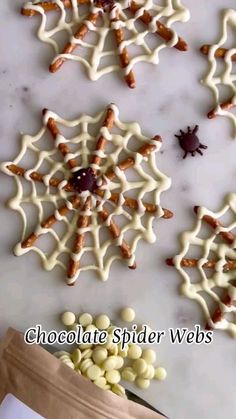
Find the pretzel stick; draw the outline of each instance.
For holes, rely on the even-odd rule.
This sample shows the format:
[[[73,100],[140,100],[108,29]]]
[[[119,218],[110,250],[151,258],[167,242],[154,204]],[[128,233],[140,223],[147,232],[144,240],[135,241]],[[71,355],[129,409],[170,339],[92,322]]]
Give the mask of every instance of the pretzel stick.
[[[116,166],[121,170],[125,170],[135,165],[135,159],[132,157],[130,157],[128,158]],[[141,147],[140,148],[137,152],[138,153],[144,155],[142,156],[146,156],[156,149],[156,148],[155,144],[148,144]],[[106,177],[110,180],[114,179],[114,178],[116,175],[115,171],[112,169],[106,173]],[[161,137],[157,136],[154,138],[158,141],[161,141]]]
[[[156,148],[155,144],[148,144],[143,146],[138,149],[137,153],[141,154],[144,156],[148,156],[151,152],[155,150]],[[117,166],[121,170],[126,170],[131,167],[135,164],[135,160],[133,157],[129,157]],[[124,205],[135,210],[138,209],[138,203],[136,199],[130,198],[125,198]],[[157,211],[156,205],[148,203],[142,203],[146,208],[147,212],[153,213]],[[110,181],[116,176],[115,172],[112,168],[105,175]],[[173,217],[173,213],[167,209],[163,209],[164,213],[163,218],[167,219]],[[119,193],[112,193],[109,199],[113,202],[117,203],[119,199]],[[152,139],[160,142],[162,141],[161,137],[157,135]],[[96,193],[100,196],[105,193],[102,191],[96,189]]]
[[[96,152],[103,151],[104,151],[106,145],[107,139],[103,136],[105,135],[101,134],[98,139],[96,145],[94,155],[93,153],[91,164],[93,164],[99,166],[101,163],[101,158],[100,156],[96,154]],[[113,126],[115,117],[113,109],[109,106],[107,109],[104,121],[102,127],[102,128],[106,128],[109,130],[111,130]]]
[[[59,57],[50,65],[49,70],[50,72],[54,73],[60,69],[60,68],[67,59],[64,57]],[[83,40],[83,39],[89,31],[89,28],[85,21],[80,27],[78,31],[75,33],[74,38],[81,40]],[[77,43],[69,42],[64,48],[62,54],[72,54],[75,49],[79,46]],[[91,13],[87,16],[86,20],[92,24],[95,25],[97,21],[99,15],[99,11],[95,13]]]
[[[55,141],[57,137],[59,135],[61,135],[60,131],[57,126],[56,123],[55,119],[51,118],[50,117],[47,123],[47,127],[51,133]],[[64,158],[69,152],[70,154],[70,150],[66,143],[60,143],[58,147],[59,150],[63,156]],[[67,163],[70,169],[72,169],[77,166],[77,164],[75,159],[72,159],[67,162]],[[43,113],[44,115],[47,111],[45,108],[43,111]]]
[[[181,264],[182,267],[191,268],[196,267],[198,264],[199,260],[197,259],[182,259]],[[211,318],[214,323],[221,321],[224,316],[224,314],[221,310],[220,306],[218,306],[216,310],[214,312]],[[236,269],[236,261],[231,261],[230,259],[224,266],[224,272],[225,272]],[[203,267],[204,268],[214,269],[216,265],[217,261],[210,260],[204,264]],[[230,296],[226,295],[226,296],[222,301],[222,303],[228,306],[230,306],[234,303]],[[166,259],[166,262],[168,266],[175,266],[174,261],[171,257],[171,259]],[[208,330],[212,330],[211,324],[207,323],[205,327]]]
[[[128,52],[127,48],[124,47],[120,53],[119,51],[120,62],[121,68],[124,69],[129,65],[130,61]],[[114,29],[114,32],[118,49],[124,40],[125,39],[124,32],[122,28],[117,28],[119,29]],[[125,74],[125,80],[127,84],[130,88],[135,88],[135,77],[133,72],[132,70],[127,74]],[[119,22],[119,12],[117,12],[117,16],[113,19],[112,18],[112,22]]]
[[[123,205],[128,207],[129,208],[136,210],[138,209],[138,201],[135,199],[128,197],[124,197],[125,201],[124,201]],[[146,208],[146,212],[151,213],[156,213],[157,209],[157,205],[150,203],[143,203],[144,207]],[[120,193],[112,193],[110,197],[108,199],[112,202],[116,204],[119,202]],[[168,219],[173,217],[173,213],[169,210],[162,207],[163,213],[164,211],[163,218]],[[94,191],[98,196],[103,197],[105,193],[103,190],[98,189]]]
[[[35,232],[33,232],[21,243],[21,247],[24,248],[28,248],[34,245],[35,241],[41,236]],[[51,228],[58,220],[57,219],[55,213],[54,214],[50,216],[45,220],[42,222],[41,227],[47,229]],[[70,201],[73,207],[73,208],[77,208],[80,204],[80,200],[78,196],[74,195]],[[62,216],[66,215],[70,210],[66,205],[65,205],[58,209],[59,214]]]
[[[110,107],[108,107],[104,123],[103,122],[103,127],[106,127],[109,131],[112,127],[114,122],[114,117],[115,117],[113,109]],[[110,220],[112,221],[108,227],[112,235],[112,237],[116,239],[120,234],[120,230],[118,226],[116,224],[114,220]],[[129,245],[123,240],[121,245],[120,246],[120,247],[122,254],[125,258],[129,258],[131,257],[131,253]],[[96,146],[96,151],[104,150],[107,141],[105,137],[101,135],[98,140]],[[94,154],[92,157],[92,164],[100,165],[101,161],[101,157],[98,155]],[[106,221],[109,216],[109,212],[103,208],[103,211],[98,212],[104,221]],[[131,268],[134,268],[134,264],[133,267]],[[136,268],[136,263],[135,266]]]
[[[72,279],[76,274],[80,267],[80,261],[74,261],[72,256],[69,261],[67,274],[69,279]],[[73,253],[78,254],[82,249],[84,245],[85,241],[85,234],[76,234],[75,243],[74,242]],[[112,127],[114,119],[114,113],[112,109],[108,108],[103,126],[109,129]],[[55,121],[53,118],[49,118],[48,127],[52,134],[53,138],[56,138],[58,134],[60,134]],[[90,222],[90,217],[84,215],[80,215],[78,219],[77,225],[78,229],[87,227]],[[103,136],[100,136],[98,140],[96,150],[103,150],[105,146],[106,140]],[[69,147],[65,143],[61,143],[58,148],[65,157],[70,151]],[[89,197],[82,208],[82,212],[91,207],[91,198]],[[68,164],[70,168],[74,168],[76,165],[76,160],[69,160]],[[100,165],[101,158],[97,156],[94,156],[93,161]],[[73,283],[68,285],[75,285]]]
[[[85,234],[83,233],[78,233],[77,232],[73,250],[73,254],[77,254],[83,249],[85,241]],[[72,279],[76,274],[80,267],[80,260],[76,261],[71,257],[69,261],[68,270],[67,274],[69,279]],[[78,229],[88,227],[90,223],[90,216],[86,215],[80,215],[78,219],[77,226]],[[89,197],[82,208],[82,211],[86,211],[86,210],[91,208],[91,198]],[[71,284],[67,284],[71,286],[75,284],[73,283]]]
[[[181,266],[187,268],[193,268],[198,266],[199,260],[200,259],[191,259],[183,258],[181,261]],[[236,260],[228,260],[226,264],[223,266],[224,272],[230,271],[236,269]],[[213,269],[216,267],[217,261],[211,260],[210,260],[203,264],[203,268],[209,269]],[[170,259],[166,259],[166,264],[169,266],[175,266],[174,259],[172,258],[168,258]]]
[[[114,117],[115,117],[113,109],[110,107],[108,107],[107,111],[103,125],[103,127],[106,127],[109,131],[112,127],[114,122]],[[111,222],[109,226],[109,229],[111,233],[113,238],[117,238],[120,234],[120,230],[114,220],[111,220]],[[129,245],[123,240],[122,244],[120,246],[121,251],[123,255],[126,259],[131,257],[131,253]],[[104,150],[107,141],[105,137],[101,135],[98,140],[96,146],[96,151]],[[98,155],[94,154],[92,157],[92,164],[100,165],[101,161],[101,157]],[[100,214],[103,220],[105,220],[109,217],[109,213],[108,211],[103,209],[104,210],[99,213]],[[96,169],[95,172],[97,172]],[[136,263],[135,266],[136,268]]]
[[[226,55],[229,51],[229,49],[223,48],[218,48],[215,52],[215,58],[225,58]],[[200,49],[200,50],[204,55],[208,55],[209,51],[210,51],[211,45],[203,45]],[[231,57],[232,62],[233,61],[236,61],[236,54],[233,54]]]
[[[12,165],[8,165],[7,168],[12,173],[17,176],[24,177],[24,176],[27,171],[28,170],[14,164],[10,164]],[[40,182],[44,184],[44,180],[43,179],[45,175],[35,171],[30,174],[30,178],[35,181],[38,182]],[[49,181],[50,186],[57,188],[61,182],[62,181],[56,178],[52,177],[51,177]],[[68,192],[72,192],[73,191],[73,187],[71,184],[67,183],[62,189]]]
[[[162,23],[159,21],[156,22],[157,28],[156,33],[166,41],[170,41],[173,37],[173,32],[167,27]],[[183,40],[180,36],[177,43],[173,47],[181,51],[186,51],[188,50],[188,46],[184,39]],[[151,23],[153,18],[149,12],[145,10],[143,14],[139,19],[145,24],[148,25]],[[138,11],[140,7],[135,1],[131,1],[130,8],[130,9],[134,14]]]
[[[80,267],[80,261],[74,261],[72,256],[69,261],[68,270],[68,278],[73,278],[76,274]],[[76,237],[73,249],[73,253],[78,254],[82,249],[84,245],[85,239],[85,234],[77,234]],[[103,127],[112,128],[114,120],[114,113],[111,107],[108,107]],[[55,121],[53,118],[49,118],[47,126],[51,133],[54,139],[61,133],[59,131]],[[77,225],[78,229],[87,227],[90,221],[90,217],[82,215],[80,215],[78,219]],[[105,148],[106,140],[102,134],[97,141],[96,151],[103,150]],[[64,143],[60,143],[58,147],[64,157],[70,152],[69,147]],[[82,212],[91,207],[91,200],[92,199],[88,198],[83,207]],[[92,161],[93,163],[100,164],[101,160],[100,156],[94,155]],[[76,166],[76,160],[72,159],[68,161],[68,164],[71,169]],[[68,285],[73,285],[72,283]]]
[[[233,107],[236,105],[233,102],[233,98],[235,97],[232,97],[232,98],[224,102],[219,105],[222,110],[228,111]],[[216,109],[212,109],[207,115],[209,119],[212,119],[219,115]]]
[[[125,259],[129,259],[132,257],[132,253],[129,246],[123,238],[121,246],[120,244],[119,246],[120,248],[123,256]],[[119,228],[113,220],[111,219],[110,223],[108,227],[110,231],[113,238],[114,239],[118,239],[120,236],[121,232]],[[99,214],[104,222],[108,219],[110,215],[107,209],[103,208],[103,210],[99,212]],[[136,269],[136,262],[134,262],[134,264],[128,267],[131,269]]]
[[[152,153],[156,148],[156,145],[154,144],[147,144],[142,146],[137,150],[137,154],[138,153],[145,157]],[[123,171],[128,169],[134,166],[135,162],[135,158],[133,157],[129,157],[117,165],[118,168]],[[113,180],[115,178],[116,174],[114,170],[115,169],[109,169],[105,175],[109,180]],[[152,139],[158,141],[162,141],[160,136],[157,136]]]
[[[71,257],[68,266],[68,278],[73,278],[80,266],[80,261],[74,261]],[[81,250],[84,245],[84,234],[77,234],[76,237],[73,249],[73,253],[77,253]],[[61,133],[59,131],[55,121],[53,118],[49,118],[47,126],[51,133],[54,139]],[[78,228],[86,227],[89,223],[90,217],[84,216],[79,216],[77,224]],[[60,143],[58,147],[64,157],[69,153],[70,153],[70,149],[66,143]],[[69,168],[72,169],[77,166],[76,160],[72,159],[68,161]],[[91,200],[89,198],[84,205],[82,209],[84,211],[87,207],[87,202]],[[73,285],[72,283],[68,285]]]
[[[40,2],[35,5],[42,7],[45,13],[46,12],[61,10],[60,9],[56,3],[48,2],[50,1],[46,1],[44,2]],[[32,9],[24,8],[24,6],[21,10],[21,14],[25,16],[31,17],[36,15],[39,14],[36,10]],[[65,8],[70,8],[72,7],[72,3],[71,0],[61,0]],[[78,5],[81,4],[88,4],[89,2],[89,0],[77,0]]]
[[[219,227],[223,227],[223,225],[216,219],[208,215],[204,215],[202,219],[210,226],[215,230]],[[219,233],[223,240],[230,244],[230,245],[234,243],[235,237],[231,232],[228,232],[222,231]],[[197,214],[200,207],[196,206],[194,208],[194,212]]]
[[[211,319],[215,324],[221,321],[224,317],[224,313],[225,312],[221,311],[220,305],[219,305],[214,312],[211,318]],[[222,301],[222,303],[228,307],[232,306],[233,305],[233,301],[231,297],[228,295],[226,295]],[[212,327],[208,322],[205,327],[208,330],[212,330]]]

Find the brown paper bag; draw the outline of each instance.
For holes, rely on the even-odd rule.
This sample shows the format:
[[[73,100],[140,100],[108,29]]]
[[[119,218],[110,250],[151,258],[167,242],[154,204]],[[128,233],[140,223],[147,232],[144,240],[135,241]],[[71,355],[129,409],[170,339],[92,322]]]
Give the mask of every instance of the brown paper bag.
[[[10,394],[43,417],[47,419],[127,419],[135,418],[140,419],[164,419],[160,415],[140,405],[122,398],[109,391],[105,391],[100,389],[87,379],[77,374],[55,357],[39,346],[35,345],[28,345],[24,343],[23,335],[10,328],[0,347],[0,405],[6,397]]]

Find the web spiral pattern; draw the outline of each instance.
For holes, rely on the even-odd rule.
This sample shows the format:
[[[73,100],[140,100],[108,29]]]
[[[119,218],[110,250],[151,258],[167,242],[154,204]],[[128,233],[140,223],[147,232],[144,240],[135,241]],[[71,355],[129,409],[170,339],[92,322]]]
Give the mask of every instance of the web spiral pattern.
[[[50,2],[27,2],[21,12],[29,16],[36,14],[41,16],[41,22],[38,32],[38,38],[43,42],[50,44],[53,48],[56,54],[50,67],[50,71],[56,72],[66,60],[70,60],[82,63],[86,68],[91,80],[97,80],[103,75],[115,71],[122,70],[127,83],[131,87],[135,87],[135,81],[133,69],[136,64],[143,61],[155,64],[159,64],[159,52],[166,47],[174,47],[183,51],[187,50],[187,45],[183,39],[178,37],[177,32],[171,27],[177,22],[186,22],[189,18],[189,12],[182,4],[180,0],[165,0],[164,4],[158,0],[140,0],[136,1],[126,0],[119,1],[112,0],[108,1],[102,0],[57,0]],[[68,33],[67,44],[61,53],[55,36],[64,31]],[[50,10],[57,12],[58,18],[53,27],[48,28],[48,22],[51,17]],[[69,10],[71,14],[68,16]]]
[[[120,121],[118,108],[112,103],[107,109],[94,117],[86,115],[72,121],[64,120],[54,113],[46,110],[43,117],[43,126],[36,136],[23,135],[20,154],[13,161],[2,164],[1,169],[7,174],[15,177],[17,189],[16,196],[9,203],[11,208],[19,212],[23,221],[22,239],[15,249],[15,255],[21,255],[31,250],[35,251],[41,258],[45,269],[51,270],[58,265],[67,270],[67,283],[73,285],[81,271],[89,270],[96,271],[104,281],[108,278],[111,265],[117,259],[123,259],[130,268],[136,268],[135,251],[139,240],[143,239],[151,243],[156,241],[152,226],[154,218],[159,217],[170,218],[173,213],[160,207],[160,194],[169,188],[170,180],[156,168],[156,154],[162,145],[159,135],[152,139],[145,137],[137,123],[124,123]],[[96,176],[96,190],[76,191],[71,181],[74,173],[89,167]],[[24,205],[34,206],[35,211],[33,219],[28,218]],[[50,249],[45,250],[42,240],[46,237],[50,238]]]
[[[226,9],[223,14],[221,35],[219,41],[212,45],[202,45],[201,52],[208,57],[209,69],[206,75],[202,81],[202,83],[210,89],[214,97],[215,107],[208,113],[208,117],[211,119],[217,116],[224,116],[228,118],[232,121],[234,129],[234,137],[236,140],[236,117],[232,110],[232,109],[236,104],[236,87],[235,83],[236,77],[234,66],[234,62],[236,59],[236,46],[231,48],[225,48],[228,38],[230,26],[235,34],[236,28],[236,11],[231,9]],[[221,96],[221,89],[222,87],[229,90],[229,96],[226,100],[222,101]]]
[[[207,328],[226,330],[230,332],[235,339],[236,337],[236,235],[236,194],[231,194],[226,197],[225,203],[219,212],[214,213],[203,207],[196,207],[195,211],[198,218],[193,230],[185,232],[181,235],[181,251],[176,257],[167,260],[167,264],[175,266],[180,273],[184,281],[181,287],[181,292],[189,298],[197,301],[202,308],[207,322]],[[197,258],[192,256],[193,252],[197,254]]]

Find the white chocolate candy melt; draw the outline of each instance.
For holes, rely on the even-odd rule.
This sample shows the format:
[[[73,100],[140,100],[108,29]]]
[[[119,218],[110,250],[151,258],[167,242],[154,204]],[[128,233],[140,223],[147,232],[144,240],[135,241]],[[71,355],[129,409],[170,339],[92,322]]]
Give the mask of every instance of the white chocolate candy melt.
[[[236,77],[233,68],[233,62],[231,58],[236,52],[236,48],[230,48],[223,59],[214,57],[218,48],[224,48],[228,38],[228,30],[231,26],[235,33],[236,27],[236,10],[230,9],[226,9],[223,14],[220,39],[215,44],[211,45],[208,54],[209,70],[206,76],[203,78],[202,83],[211,90],[214,98],[216,115],[229,117],[228,118],[232,121],[234,129],[234,137],[236,140],[236,117],[234,113],[229,110],[221,108],[220,103],[223,102],[220,97],[220,87],[223,86],[230,88],[231,92],[229,98],[234,106],[236,103],[236,90],[235,79]],[[218,65],[223,61],[224,63],[219,74]]]
[[[149,388],[151,380],[155,379],[161,381],[165,380],[167,376],[166,370],[162,366],[154,367],[156,360],[156,352],[152,349],[146,347],[144,348],[136,344],[129,344],[126,350],[121,350],[120,344],[112,343],[112,333],[115,326],[110,326],[111,322],[109,318],[105,313],[95,317],[94,322],[89,324],[84,330],[88,331],[88,327],[101,330],[106,330],[108,333],[108,338],[106,343],[102,345],[89,345],[89,349],[85,344],[76,348],[71,352],[59,351],[53,354],[69,367],[73,369],[79,374],[81,374],[90,380],[96,385],[104,390],[109,390],[122,397],[126,397],[125,388],[120,384],[121,380],[132,383],[140,389],[145,390]],[[78,316],[70,312],[64,312],[61,317],[62,324],[69,329],[74,329],[79,325],[84,326],[84,322],[93,319],[92,315],[88,313],[82,313]],[[125,310],[134,310],[130,308],[124,308],[121,313]],[[72,319],[75,319],[74,325],[70,324]],[[82,325],[79,321],[82,320]]]
[[[129,322],[133,322],[135,318],[135,312],[132,308],[128,307],[123,309],[122,308],[121,314],[121,318],[124,320],[122,321]]]
[[[119,55],[127,47],[132,53],[132,46],[139,47],[139,52],[130,59],[130,64],[123,69],[126,76],[138,62],[146,62],[154,64],[159,64],[159,52],[167,47],[172,47],[178,42],[178,36],[172,27],[176,22],[185,22],[189,20],[190,15],[188,9],[182,5],[181,0],[165,0],[163,3],[158,0],[138,0],[137,3],[141,8],[132,16],[128,12],[129,0],[124,0],[115,2],[114,6],[110,12],[96,7],[93,0],[90,1],[86,13],[81,14],[80,7],[75,0],[72,1],[72,17],[68,18],[68,13],[61,0],[54,0],[60,10],[60,17],[54,27],[48,30],[47,25],[49,17],[37,1],[27,2],[23,8],[33,10],[41,15],[41,22],[38,32],[38,38],[43,42],[47,43],[52,46],[56,54],[53,63],[60,58],[75,61],[83,64],[85,67],[91,80],[96,80],[108,73],[121,70],[121,67],[117,63],[117,51]],[[173,38],[168,42],[161,40],[157,43],[156,47],[149,47],[148,34],[156,32],[156,22],[165,19],[165,25],[173,31]],[[59,47],[54,36],[62,31],[67,31],[69,37],[66,41],[78,45],[83,52],[82,53],[68,54],[59,53]],[[122,41],[117,50],[116,46],[112,49],[107,49],[106,46],[109,36],[114,40],[113,29],[122,29],[126,32],[125,40]],[[77,29],[84,23],[93,34],[96,34],[96,42],[92,41],[88,35],[83,39],[76,39],[73,35],[75,27]],[[137,24],[140,16],[142,16],[145,10],[151,14],[152,18],[150,24],[142,29]],[[100,16],[100,21],[98,25],[94,25],[86,19],[89,14],[99,12]],[[118,12],[120,16],[120,20],[111,22],[115,19]],[[109,62],[109,64],[104,64],[104,61]],[[88,57],[84,54],[88,51]]]
[[[43,118],[43,126],[37,135],[33,136],[27,135],[23,136],[19,155],[11,162],[2,163],[1,169],[7,174],[15,178],[17,189],[16,196],[10,200],[9,206],[20,213],[23,223],[22,239],[15,248],[15,255],[20,256],[31,250],[37,253],[41,257],[45,270],[51,270],[58,265],[67,271],[67,265],[60,259],[63,254],[71,256],[73,260],[82,262],[80,268],[74,277],[68,279],[68,284],[73,284],[81,271],[91,270],[97,272],[103,281],[108,278],[111,265],[117,259],[122,259],[122,253],[117,248],[130,230],[134,233],[129,243],[131,251],[131,258],[124,261],[131,267],[134,262],[134,255],[139,240],[143,239],[150,243],[154,242],[156,238],[152,226],[154,218],[163,216],[163,211],[160,205],[160,199],[161,193],[170,187],[170,179],[158,170],[156,165],[155,154],[161,147],[161,141],[155,141],[156,149],[146,157],[132,150],[129,142],[136,140],[137,148],[154,142],[142,134],[140,126],[136,123],[124,123],[120,121],[118,108],[113,104],[108,107],[114,112],[114,123],[117,133],[108,132],[104,127],[100,129],[104,121],[104,112],[100,113],[94,117],[86,115],[72,121],[66,121],[53,112],[47,111]],[[66,162],[71,159],[78,161],[78,166],[74,170],[89,167],[99,135],[102,133],[112,148],[106,155],[106,148],[99,169],[98,181],[104,193],[102,198],[87,191],[80,193],[81,205],[79,209],[74,209],[70,200],[73,193],[62,190],[71,174],[67,166]],[[35,207],[38,213],[38,217],[35,222],[36,227],[35,234],[53,239],[54,247],[52,251],[47,253],[42,250],[36,241],[33,246],[24,249],[21,244],[29,233],[27,216],[23,208],[26,203]],[[60,236],[53,227],[47,228],[41,226],[45,217],[43,203],[51,203],[54,208],[54,215],[58,223],[62,223],[66,231]],[[78,128],[77,132],[71,139],[58,134],[56,141],[47,137],[47,122],[52,117],[60,128]],[[92,239],[91,245],[86,243],[79,253],[73,253],[67,242],[75,232],[79,234],[88,233]],[[21,179],[8,169],[9,164],[21,165],[21,161],[30,154],[34,154],[34,163]],[[110,234],[108,239],[102,236],[111,223],[113,216],[126,222],[120,228],[120,235],[116,241]],[[135,161],[132,171],[132,179],[134,174],[137,180],[128,180],[129,173],[118,169],[117,164],[131,156]],[[132,193],[136,194],[138,209],[131,214],[124,205],[125,197]],[[54,143],[64,143],[75,150],[58,162],[58,150]],[[30,177],[31,172],[44,172],[41,168],[46,163],[49,171],[43,178],[43,184],[33,181]],[[91,222],[87,228],[77,228],[78,216],[82,214],[91,216]],[[61,216],[58,211],[59,201],[64,203],[70,209],[71,219],[66,216]],[[143,203],[147,200],[155,205],[158,210],[153,214],[147,214]],[[101,223],[99,212],[103,209],[105,202],[110,214],[105,223]],[[63,178],[58,188],[52,188],[49,184],[50,179],[59,175]],[[118,204],[110,203],[109,198],[114,190],[119,193]],[[106,178],[105,174],[109,169],[115,170],[116,177],[111,182]],[[92,203],[91,208],[84,211],[80,209],[89,196]],[[40,142],[46,137],[51,147],[48,151],[44,150]],[[91,262],[86,261],[87,254],[93,253],[95,259]],[[26,180],[31,191],[26,193],[24,189]],[[89,132],[98,126],[98,136]],[[109,250],[113,245],[116,253],[108,255]]]
[[[219,239],[219,232],[227,232],[236,233],[236,194],[229,194],[226,198],[225,203],[220,211],[215,213],[203,207],[199,207],[197,214],[197,222],[193,230],[185,232],[181,235],[181,251],[174,259],[174,265],[180,273],[183,279],[183,283],[181,287],[182,294],[189,298],[197,301],[200,305],[203,311],[208,325],[215,329],[226,330],[236,339],[236,308],[235,304],[236,298],[236,269],[225,271],[224,266],[229,260],[236,261],[236,238],[232,244],[227,244],[223,239]],[[202,219],[206,215],[219,220],[229,212],[231,216],[231,221],[226,225],[222,220],[222,226],[217,227],[215,230],[212,228],[207,238],[202,238],[198,236],[206,222]],[[201,256],[196,267],[198,275],[198,280],[193,283],[191,275],[194,268],[187,270],[181,266],[181,260],[188,257],[193,247],[198,248],[201,252]],[[217,289],[224,292],[223,296],[229,296],[234,302],[234,304],[228,305],[223,303],[222,300],[216,291]],[[214,323],[212,320],[212,314],[216,308],[219,308],[222,314],[222,319]],[[203,267],[204,263],[212,259],[216,260],[216,264],[213,271]],[[208,300],[205,299],[203,292],[208,295]],[[209,298],[212,303],[212,307],[209,307]]]

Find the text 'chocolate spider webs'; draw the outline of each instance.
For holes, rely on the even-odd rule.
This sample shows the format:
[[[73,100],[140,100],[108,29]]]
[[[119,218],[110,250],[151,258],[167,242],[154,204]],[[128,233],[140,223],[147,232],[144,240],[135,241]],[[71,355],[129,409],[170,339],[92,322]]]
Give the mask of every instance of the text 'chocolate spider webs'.
[[[175,22],[186,22],[189,18],[189,11],[182,4],[180,0],[166,0],[162,3],[158,0],[140,0],[136,1],[124,0],[120,1],[90,0],[56,0],[52,2],[29,2],[24,5],[22,13],[29,16],[36,14],[41,15],[41,24],[38,31],[38,36],[40,40],[49,44],[54,48],[56,55],[50,67],[51,72],[57,71],[66,59],[82,63],[86,68],[91,80],[95,80],[108,73],[122,69],[127,83],[131,87],[135,87],[135,80],[133,72],[134,65],[143,61],[155,64],[159,63],[159,52],[165,47],[174,47],[183,51],[187,50],[187,45],[184,40],[179,37],[172,27]],[[62,53],[55,36],[64,31],[68,32],[67,43]],[[48,29],[48,22],[51,16],[48,12],[54,10],[58,15],[58,19],[52,28]],[[155,44],[154,39],[161,40]],[[150,34],[154,36],[150,41]],[[89,39],[88,33],[93,36]]]
[[[20,153],[14,161],[4,163],[1,167],[6,174],[14,176],[17,187],[17,194],[10,202],[10,207],[21,214],[23,221],[22,241],[15,248],[16,255],[21,255],[31,250],[35,251],[42,258],[45,269],[50,270],[59,265],[67,271],[69,285],[73,285],[81,271],[95,270],[104,281],[108,278],[111,264],[117,259],[124,259],[130,268],[135,268],[135,251],[139,240],[143,239],[151,243],[156,239],[152,226],[155,217],[171,218],[172,213],[160,207],[160,197],[162,192],[169,188],[170,180],[156,168],[156,154],[162,145],[159,135],[152,139],[145,137],[137,123],[124,123],[120,121],[118,108],[112,104],[103,112],[94,117],[83,114],[79,119],[68,121],[49,111],[44,111],[43,126],[36,136],[23,135]],[[81,176],[77,174],[80,169],[85,169],[83,175],[86,179],[86,170],[92,171],[96,180],[96,190],[77,191],[74,182],[81,183]],[[25,204],[30,204],[37,210],[36,219],[29,230],[29,221],[24,208]],[[40,240],[49,235],[53,242],[52,249],[44,251],[40,245]],[[51,209],[45,214],[45,204]],[[73,135],[67,133],[73,128]],[[68,260],[64,260],[64,255],[68,255]],[[26,169],[24,161],[29,162]],[[63,226],[62,232],[57,229]],[[25,186],[29,188],[26,193]]]
[[[235,339],[236,337],[236,235],[236,194],[231,194],[226,197],[225,206],[218,212],[214,213],[203,207],[195,207],[195,211],[197,216],[197,222],[193,230],[185,232],[181,235],[181,251],[175,258],[166,260],[168,265],[174,265],[180,273],[184,281],[181,287],[181,292],[189,298],[197,301],[201,306],[207,321],[207,328],[226,330],[230,332]],[[197,257],[193,257],[193,253],[197,253]]]
[[[213,94],[215,102],[215,107],[208,113],[208,117],[211,119],[217,116],[226,116],[233,122],[234,130],[234,137],[236,140],[236,115],[231,110],[236,104],[236,87],[235,83],[236,79],[236,75],[234,65],[234,61],[236,61],[236,11],[231,9],[226,9],[223,14],[221,35],[219,41],[212,45],[203,45],[201,48],[201,52],[208,57],[209,67],[209,71],[202,81],[203,84],[210,88]],[[222,87],[229,90],[229,99],[222,101],[221,96],[221,89]],[[232,30],[234,38],[232,48],[227,48],[227,43],[229,40],[229,30]]]

